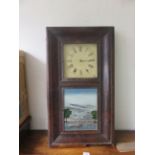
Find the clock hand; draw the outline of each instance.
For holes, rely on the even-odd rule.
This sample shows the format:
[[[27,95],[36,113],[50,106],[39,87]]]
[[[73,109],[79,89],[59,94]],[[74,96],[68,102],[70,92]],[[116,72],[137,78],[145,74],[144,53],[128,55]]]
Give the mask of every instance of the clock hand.
[[[78,60],[81,62],[87,62],[89,60]]]
[[[89,62],[96,61],[94,59],[86,60],[84,60],[80,59],[80,62]]]

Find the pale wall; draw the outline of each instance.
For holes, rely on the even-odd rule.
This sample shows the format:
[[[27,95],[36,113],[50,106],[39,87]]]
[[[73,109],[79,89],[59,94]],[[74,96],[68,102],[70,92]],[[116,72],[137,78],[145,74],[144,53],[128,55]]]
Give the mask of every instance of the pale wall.
[[[115,71],[116,69],[115,82],[115,128],[118,129],[135,129],[134,102],[134,0],[20,0],[20,48],[27,52],[26,58],[27,68],[27,79],[29,95],[30,112],[32,117],[32,129],[47,129],[47,104],[46,77],[46,32],[45,30],[46,26],[115,26]]]

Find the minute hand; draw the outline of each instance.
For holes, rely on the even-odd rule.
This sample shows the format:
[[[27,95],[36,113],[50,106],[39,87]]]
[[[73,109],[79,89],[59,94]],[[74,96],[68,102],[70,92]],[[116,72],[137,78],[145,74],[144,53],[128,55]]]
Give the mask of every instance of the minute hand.
[[[91,60],[80,60],[80,62],[91,62],[95,60],[93,59],[89,59]]]

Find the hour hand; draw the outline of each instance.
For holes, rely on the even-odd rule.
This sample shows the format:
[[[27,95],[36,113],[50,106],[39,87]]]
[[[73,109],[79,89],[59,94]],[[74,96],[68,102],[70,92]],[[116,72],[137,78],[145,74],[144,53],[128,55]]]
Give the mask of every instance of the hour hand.
[[[81,59],[78,61],[83,62],[87,62],[89,60],[83,60]]]

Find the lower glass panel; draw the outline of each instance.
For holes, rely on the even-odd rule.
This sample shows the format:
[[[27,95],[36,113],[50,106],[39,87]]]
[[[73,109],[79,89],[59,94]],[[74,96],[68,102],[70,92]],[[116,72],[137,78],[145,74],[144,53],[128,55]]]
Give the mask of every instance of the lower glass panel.
[[[66,131],[85,130],[96,130],[98,129],[97,108],[98,110],[97,104],[98,106],[97,95],[97,89],[95,88],[65,88],[64,91],[64,130]]]

